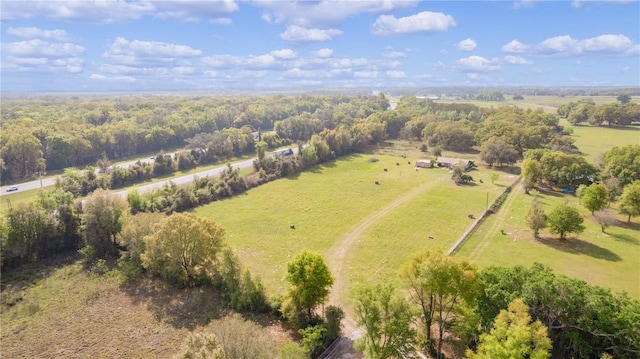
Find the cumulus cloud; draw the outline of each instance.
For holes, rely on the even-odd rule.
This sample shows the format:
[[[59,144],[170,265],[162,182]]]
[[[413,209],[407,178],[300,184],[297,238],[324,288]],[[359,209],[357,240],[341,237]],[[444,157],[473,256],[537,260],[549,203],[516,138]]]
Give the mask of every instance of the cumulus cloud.
[[[38,17],[59,20],[95,23],[120,23],[139,19],[145,16],[151,16],[165,19],[169,18],[185,21],[196,21],[204,18],[213,19],[223,18],[239,10],[238,4],[234,0],[211,1],[190,0],[172,1],[152,1],[148,0],[132,1],[106,0],[78,1],[26,0],[28,1],[9,1],[3,2],[1,19],[4,21]]]
[[[129,76],[107,76],[99,74],[94,74],[89,75],[89,79],[93,80],[109,82],[125,82],[129,83],[136,82],[136,78]]]
[[[532,62],[522,57],[510,55],[504,57],[504,61],[505,61],[510,64],[520,65],[524,65],[531,64]]]
[[[418,0],[395,1],[384,0],[350,1],[318,0],[320,1],[254,1],[252,5],[263,9],[262,19],[267,22],[272,23],[285,23],[297,25],[304,27],[334,26],[342,24],[348,18],[363,13],[372,13],[387,12],[395,10],[414,7],[418,2]]]
[[[296,44],[304,44],[318,42],[329,41],[335,36],[341,35],[342,31],[335,29],[310,29],[295,25],[291,25],[280,35],[281,39],[289,43]]]
[[[376,71],[355,71],[353,74],[354,77],[359,78],[377,78],[378,76],[378,72]]]
[[[71,43],[51,43],[38,39],[32,39],[34,40],[23,41],[4,44],[2,47],[3,51],[10,55],[18,57],[55,57],[59,58],[64,57],[74,57],[82,54],[86,51],[84,47]]]
[[[232,20],[229,18],[213,18],[215,19],[210,19],[210,23],[219,25],[223,25],[227,26],[232,24]]]
[[[623,35],[604,34],[599,36],[582,40],[573,39],[571,36],[567,35],[553,37],[545,40],[535,47],[536,52],[543,55],[556,55],[560,56],[577,55],[588,53],[596,53],[604,55],[636,55],[640,53],[640,46],[627,37]]]
[[[372,33],[376,35],[385,36],[399,36],[413,34],[429,34],[446,31],[451,27],[457,26],[452,16],[437,12],[424,11],[414,15],[398,18],[391,15],[382,15],[375,21],[372,27]]]
[[[124,38],[119,37],[112,43],[106,53],[108,55],[127,55],[139,58],[143,58],[166,57],[170,58],[181,57],[191,57],[201,55],[201,50],[195,49],[188,46],[154,41],[144,41],[136,40],[130,41]]]
[[[392,70],[388,70],[390,71],[386,71],[386,76],[390,78],[405,78],[407,77],[405,72],[404,71]]]
[[[473,39],[469,38],[463,40],[458,43],[456,47],[460,50],[463,51],[467,51],[469,52],[475,50],[477,44]]]
[[[298,56],[296,52],[290,49],[283,49],[279,50],[275,50],[270,52],[270,54],[279,59],[293,59],[297,57]]]
[[[521,53],[526,52],[529,48],[529,46],[520,42],[519,41],[515,39],[501,47],[501,51],[508,53]]]
[[[474,55],[469,57],[460,59],[455,62],[456,67],[459,71],[466,72],[489,72],[496,71],[500,69],[500,65],[498,60],[494,59],[490,60],[483,57]]]
[[[316,51],[313,55],[314,56],[320,58],[328,58],[332,56],[333,54],[333,50],[328,48],[324,48]]]
[[[383,57],[388,58],[405,58],[406,56],[406,54],[402,52],[394,51],[387,51],[382,54]]]
[[[50,39],[58,41],[68,41],[69,38],[66,31],[57,29],[55,30],[43,30],[36,27],[20,27],[16,28],[12,27],[9,27],[6,32],[8,34],[22,38],[31,39]]]

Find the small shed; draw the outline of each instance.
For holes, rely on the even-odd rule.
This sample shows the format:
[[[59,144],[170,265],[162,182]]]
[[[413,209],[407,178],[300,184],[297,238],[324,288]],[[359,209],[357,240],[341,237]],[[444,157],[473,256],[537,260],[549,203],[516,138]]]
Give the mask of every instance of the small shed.
[[[433,167],[433,164],[431,160],[427,159],[421,159],[417,161],[416,162],[416,167],[423,168],[429,168]]]

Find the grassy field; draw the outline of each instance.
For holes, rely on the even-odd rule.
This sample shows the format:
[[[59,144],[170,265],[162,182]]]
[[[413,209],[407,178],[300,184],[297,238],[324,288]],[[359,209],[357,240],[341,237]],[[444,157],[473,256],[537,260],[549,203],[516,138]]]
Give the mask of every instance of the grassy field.
[[[244,195],[198,208],[195,213],[217,222],[226,228],[228,243],[237,250],[243,262],[255,273],[261,276],[271,293],[282,293],[285,287],[283,278],[287,261],[294,255],[305,249],[321,253],[326,256],[338,247],[346,236],[353,236],[354,231],[358,232],[345,258],[348,269],[346,273],[355,286],[371,279],[395,280],[399,265],[414,251],[431,246],[440,246],[446,250],[471,223],[467,213],[479,214],[486,206],[487,192],[492,201],[511,179],[507,173],[494,185],[490,184],[489,171],[482,169],[469,172],[476,180],[483,179],[484,184],[457,186],[451,182],[448,171],[441,169],[423,169],[416,171],[413,164],[417,158],[383,155],[353,155],[323,165],[292,178],[275,181],[249,191]],[[386,206],[409,193],[414,195],[390,210]],[[380,162],[367,162],[373,156]],[[435,237],[433,241],[426,241],[429,236]],[[373,215],[376,220],[368,224]],[[407,149],[395,148],[404,153]]]
[[[496,102],[488,101],[479,101],[473,100],[469,101],[459,100],[443,100],[443,102],[458,103],[470,103],[480,107],[496,107],[506,105],[512,105],[526,109],[536,110],[541,108],[546,112],[556,114],[557,112],[557,107],[572,102],[576,102],[585,99],[591,100],[597,105],[601,105],[614,102],[618,102],[616,96],[567,96],[563,97],[555,96],[523,96],[524,100],[513,100],[511,96],[506,96],[505,101]],[[640,102],[640,96],[633,96],[631,100],[633,102]]]
[[[617,291],[625,291],[634,297],[640,298],[640,225],[637,218],[630,224],[626,224],[627,217],[618,217],[619,224],[606,229],[606,233],[602,232],[600,227],[592,218],[590,212],[582,207],[575,196],[558,194],[553,192],[541,192],[540,199],[547,213],[555,206],[567,201],[581,212],[586,230],[579,235],[571,234],[567,239],[562,241],[547,231],[541,231],[541,239],[536,240],[527,225],[525,218],[533,199],[532,195],[525,195],[520,188],[510,195],[510,201],[495,215],[490,216],[471,236],[458,251],[455,255],[467,257],[482,267],[493,265],[502,266],[524,265],[529,266],[536,261],[552,268],[557,272]]]
[[[585,125],[583,126],[574,126],[571,137],[575,139],[575,144],[582,153],[586,155],[590,162],[597,163],[601,155],[610,149],[615,146],[636,145],[640,145],[640,126],[617,127],[611,128],[605,126],[599,127]]]

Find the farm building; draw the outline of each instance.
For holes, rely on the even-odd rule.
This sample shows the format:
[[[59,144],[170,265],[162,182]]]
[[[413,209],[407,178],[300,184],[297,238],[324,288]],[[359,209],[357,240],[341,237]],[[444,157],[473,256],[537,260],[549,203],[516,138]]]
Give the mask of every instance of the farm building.
[[[423,168],[429,168],[433,167],[433,164],[431,160],[427,159],[421,159],[417,161],[416,162],[416,167]]]
[[[436,162],[438,167],[443,167],[452,168],[459,163],[461,163],[465,170],[466,171],[470,170],[474,165],[474,162],[471,160],[461,159],[455,158],[441,157],[436,160]]]

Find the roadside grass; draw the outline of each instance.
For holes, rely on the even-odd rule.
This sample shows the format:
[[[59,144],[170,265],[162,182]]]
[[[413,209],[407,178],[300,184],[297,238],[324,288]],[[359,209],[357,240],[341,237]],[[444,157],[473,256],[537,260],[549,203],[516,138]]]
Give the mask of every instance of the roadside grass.
[[[607,228],[606,233],[602,233],[600,226],[594,221],[589,211],[583,208],[575,196],[549,192],[540,192],[539,197],[547,214],[555,206],[566,201],[581,212],[586,230],[578,235],[570,234],[566,240],[559,240],[557,235],[550,234],[547,230],[541,231],[539,239],[534,239],[532,232],[526,224],[526,217],[534,195],[526,195],[520,188],[509,196],[515,196],[511,206],[502,208],[498,213],[490,216],[469,238],[454,255],[468,257],[482,268],[493,265],[498,266],[530,265],[535,262],[539,262],[554,269],[557,273],[584,280],[589,283],[611,289],[615,292],[625,291],[635,298],[640,297],[640,226],[637,218],[629,226],[626,222],[627,218],[618,216],[618,224]],[[501,211],[505,219],[494,227],[501,229],[491,233],[491,229],[500,218]]]
[[[468,226],[473,221],[467,217],[468,213],[479,215],[486,205],[487,191],[492,201],[508,182],[508,173],[494,185],[490,184],[489,175],[492,171],[480,168],[469,173],[477,180],[483,179],[483,184],[457,186],[451,182],[449,171],[437,168],[414,170],[415,160],[423,157],[403,157],[380,154],[358,154],[345,157],[317,167],[293,177],[272,182],[253,189],[238,197],[212,203],[194,210],[198,215],[214,220],[227,230],[227,241],[235,249],[252,272],[260,276],[271,294],[283,293],[286,286],[284,279],[287,262],[301,250],[311,250],[326,255],[328,250],[363,220],[381,210],[389,203],[426,182],[433,182],[434,186],[388,214],[366,231],[349,254],[349,278],[359,283],[376,278],[394,281],[400,263],[404,262],[409,254],[425,246],[425,239],[430,235],[437,239],[433,243],[448,248]],[[371,157],[377,158],[380,162],[366,162]],[[404,145],[395,143],[388,147]]]

